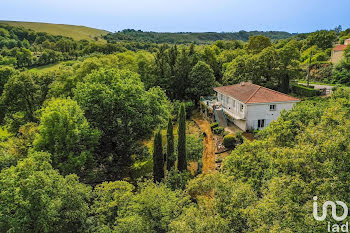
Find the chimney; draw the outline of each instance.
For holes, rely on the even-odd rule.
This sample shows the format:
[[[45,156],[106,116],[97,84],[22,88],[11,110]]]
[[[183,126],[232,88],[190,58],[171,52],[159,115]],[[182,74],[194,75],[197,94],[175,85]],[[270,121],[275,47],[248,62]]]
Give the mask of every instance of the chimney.
[[[245,85],[245,82],[240,82],[240,85],[243,86]]]

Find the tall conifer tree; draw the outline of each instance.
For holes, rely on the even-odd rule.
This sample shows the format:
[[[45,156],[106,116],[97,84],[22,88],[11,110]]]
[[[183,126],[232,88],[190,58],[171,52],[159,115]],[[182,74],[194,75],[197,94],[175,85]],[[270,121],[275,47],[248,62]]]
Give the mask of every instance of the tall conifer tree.
[[[173,126],[171,118],[169,118],[167,132],[167,166],[167,170],[170,171],[174,165],[175,163],[176,158],[174,156],[174,141]]]
[[[154,141],[153,161],[153,170],[154,182],[161,182],[161,181],[164,177],[164,160],[162,144],[162,139],[161,130],[160,130],[155,134]]]
[[[179,117],[178,137],[178,170],[181,171],[185,171],[187,168],[186,147],[186,117],[185,106],[183,103],[180,108]]]

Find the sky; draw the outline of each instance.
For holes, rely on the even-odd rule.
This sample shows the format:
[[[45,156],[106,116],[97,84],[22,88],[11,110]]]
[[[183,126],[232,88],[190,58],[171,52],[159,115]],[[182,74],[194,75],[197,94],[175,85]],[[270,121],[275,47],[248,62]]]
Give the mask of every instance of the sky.
[[[300,33],[324,29],[332,29],[339,25],[345,29],[350,27],[350,0],[171,0],[52,0],[0,0],[0,20],[40,22],[81,25],[103,29],[113,32],[129,28],[146,31],[169,32],[235,32],[240,30],[283,31]]]

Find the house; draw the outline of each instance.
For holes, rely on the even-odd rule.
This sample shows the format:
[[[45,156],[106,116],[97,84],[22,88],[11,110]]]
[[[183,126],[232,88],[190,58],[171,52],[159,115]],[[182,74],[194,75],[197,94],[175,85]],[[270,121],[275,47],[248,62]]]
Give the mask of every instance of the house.
[[[343,45],[337,45],[332,49],[331,56],[331,61],[334,65],[335,64],[339,62],[343,59],[343,54],[345,49],[349,44],[350,46],[350,38],[345,40]]]
[[[300,99],[293,97],[277,91],[273,90],[248,82],[241,82],[243,83],[232,85],[213,88],[217,95],[214,97],[201,99],[201,103],[202,113],[204,113],[208,116],[212,116],[221,126],[225,126],[230,122],[234,124],[244,131],[252,131],[263,128],[269,125],[272,121],[277,119],[282,110],[290,110]]]

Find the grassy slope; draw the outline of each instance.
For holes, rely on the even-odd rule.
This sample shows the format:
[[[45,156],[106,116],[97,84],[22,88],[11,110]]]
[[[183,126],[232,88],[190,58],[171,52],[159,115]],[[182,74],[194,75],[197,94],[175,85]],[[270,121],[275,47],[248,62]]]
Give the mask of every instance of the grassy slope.
[[[61,24],[39,23],[33,22],[28,22],[6,21],[0,21],[0,23],[5,23],[14,26],[21,26],[25,28],[31,29],[38,32],[46,32],[55,35],[60,35],[64,36],[71,37],[76,40],[86,39],[87,40],[93,40],[95,36],[97,37],[101,37],[101,35],[104,35],[108,33],[107,31],[88,27],[82,26],[69,25]]]

